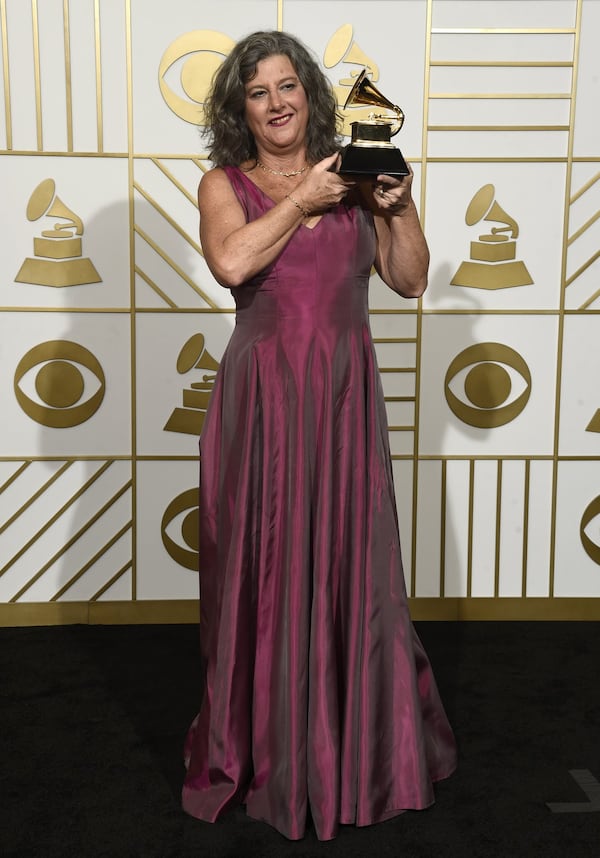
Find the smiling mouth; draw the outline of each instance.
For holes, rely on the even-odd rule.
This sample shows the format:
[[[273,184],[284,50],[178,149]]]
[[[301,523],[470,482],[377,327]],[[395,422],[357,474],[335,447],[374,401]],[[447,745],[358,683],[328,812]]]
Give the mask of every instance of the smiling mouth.
[[[291,113],[283,116],[277,117],[269,121],[269,124],[275,126],[280,126],[285,125],[292,117]]]

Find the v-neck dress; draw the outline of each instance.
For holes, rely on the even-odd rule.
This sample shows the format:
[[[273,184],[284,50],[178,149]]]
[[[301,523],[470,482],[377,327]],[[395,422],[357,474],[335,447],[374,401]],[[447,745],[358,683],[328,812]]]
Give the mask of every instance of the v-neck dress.
[[[202,706],[187,735],[185,753],[187,772],[183,790],[183,809],[202,820],[214,821],[231,806],[244,803],[248,814],[269,823],[291,840],[303,837],[309,812],[319,840],[334,838],[340,823],[366,825],[433,803],[433,783],[450,775],[456,764],[455,744],[428,660],[409,617],[401,555],[384,399],[369,325],[368,284],[377,245],[372,214],[356,201],[335,206],[312,229],[301,225],[272,264],[234,292],[237,322],[219,368],[201,438],[200,563],[201,645],[207,668]],[[240,169],[224,168],[249,222],[276,205]]]

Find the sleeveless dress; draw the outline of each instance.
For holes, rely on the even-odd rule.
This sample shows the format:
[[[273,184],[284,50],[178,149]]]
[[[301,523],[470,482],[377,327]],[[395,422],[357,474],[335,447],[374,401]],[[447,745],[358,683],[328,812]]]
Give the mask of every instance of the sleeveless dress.
[[[454,738],[441,703],[429,662],[409,618],[400,548],[384,400],[369,325],[367,292],[376,243],[372,213],[349,201],[327,212],[313,229],[301,224],[275,262],[234,292],[237,323],[222,360],[201,437],[200,557],[201,644],[207,668],[203,703],[186,739],[183,808],[194,817],[213,822],[227,809],[243,802],[249,815],[268,822],[291,840],[303,837],[309,812],[319,840],[334,838],[340,823],[366,825],[433,803],[433,782],[449,776],[457,764]],[[275,205],[241,170],[224,168],[249,222]]]

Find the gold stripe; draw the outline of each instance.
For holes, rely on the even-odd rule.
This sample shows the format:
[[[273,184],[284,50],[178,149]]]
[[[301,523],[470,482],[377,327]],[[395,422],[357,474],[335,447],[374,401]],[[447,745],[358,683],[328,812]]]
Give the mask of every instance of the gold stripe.
[[[500,60],[496,61],[484,60],[435,60],[430,63],[431,66],[442,67],[475,67],[494,68],[498,67],[523,68],[546,68],[565,67],[572,68],[574,62],[570,61],[508,61]]]
[[[0,627],[53,626],[73,624],[140,624],[199,624],[199,601],[187,599],[175,600],[102,601],[37,603],[31,602],[0,604]],[[440,598],[417,597],[408,599],[412,619],[416,621],[540,621],[600,621],[600,598],[594,598],[471,598]]]
[[[12,121],[11,98],[10,80],[9,71],[8,40],[6,5],[6,0],[0,0],[0,25],[2,41],[3,69],[4,98],[5,104],[6,144],[8,150],[12,150]]]
[[[373,342],[382,344],[389,343],[395,344],[406,343],[417,343],[417,337],[388,338],[380,337],[382,338],[373,338]]]
[[[13,482],[17,480],[26,469],[30,466],[31,462],[30,461],[26,461],[22,463],[22,464],[2,486],[0,486],[0,494],[4,492]]]
[[[598,211],[570,237],[567,240],[567,245],[569,246],[581,236],[591,226],[600,218],[600,211]]]
[[[69,0],[63,0],[64,41],[65,80],[66,98],[67,148],[69,152],[73,152],[73,128],[72,105],[71,57],[70,34]]]
[[[97,601],[103,594],[109,590],[111,586],[119,580],[128,570],[132,568],[132,561],[130,560],[107,581],[90,599],[90,601]]]
[[[524,504],[523,521],[522,574],[521,596],[526,597],[527,592],[528,564],[529,519],[530,489],[530,473],[531,459],[525,460]]]
[[[283,0],[277,0],[277,29],[282,32],[283,29]]]
[[[600,172],[599,172],[584,184],[569,200],[570,204],[572,204],[578,200],[583,194],[590,190],[593,185],[600,180]]]
[[[556,515],[557,505],[559,440],[562,388],[562,370],[564,339],[564,316],[567,282],[566,278],[568,251],[569,198],[572,185],[573,167],[574,135],[575,112],[579,63],[579,44],[582,9],[582,0],[577,0],[576,33],[574,48],[574,67],[571,85],[571,99],[569,120],[570,128],[567,151],[567,165],[565,179],[565,196],[563,210],[563,235],[560,280],[561,284],[558,326],[557,352],[555,382],[554,446],[553,444],[554,460],[552,471],[552,494],[551,505],[549,575],[549,596],[554,597],[556,550]]]
[[[189,160],[191,160],[203,173],[208,172],[209,168],[207,167],[205,163],[208,159],[208,155],[207,155],[199,157],[201,158],[189,156]],[[164,157],[172,158],[172,155],[168,155]],[[151,160],[155,160],[155,155]]]
[[[33,29],[33,52],[34,74],[36,109],[37,147],[39,151],[43,151],[42,117],[41,94],[40,64],[39,43],[39,26],[37,0],[31,0],[32,21]]]
[[[440,506],[441,513],[440,532],[440,596],[444,598],[445,590],[446,556],[446,517],[447,495],[447,465],[446,461],[442,461],[441,473]]]
[[[200,245],[194,241],[172,217],[159,205],[153,197],[151,197],[134,179],[133,187],[170,225],[198,254],[203,255]]]
[[[133,481],[129,480],[92,518],[77,531],[75,535],[68,540],[47,562],[9,601],[12,602],[17,602],[21,596],[37,582],[53,564],[57,560],[67,552],[68,550],[86,531],[90,527],[131,487]]]
[[[151,239],[149,235],[142,230],[138,225],[134,225],[134,231],[144,239],[149,245],[187,284],[191,288],[210,306],[214,309],[220,309],[186,273],[181,268],[175,261],[171,258]]]
[[[578,310],[584,310],[588,308],[600,295],[600,288],[593,293],[593,294]],[[594,311],[597,312],[599,311]]]
[[[475,92],[471,93],[451,92],[430,93],[429,99],[466,100],[474,99],[479,100],[556,100],[571,99],[570,93],[527,93],[513,92],[503,93]]]
[[[178,181],[174,175],[156,158],[151,158],[152,162],[169,180],[192,204],[198,210],[198,205],[197,198],[192,195],[182,183]]]
[[[131,428],[130,440],[132,453],[131,472],[131,481],[133,520],[132,531],[132,561],[131,598],[135,599],[137,595],[137,461],[137,389],[136,385],[137,369],[136,283],[135,278],[135,236],[134,229],[135,219],[133,186],[134,176],[133,137],[133,98],[131,9],[130,0],[126,0],[125,11],[126,33],[127,114],[128,156],[128,180],[130,277],[130,338],[131,350],[130,354]]]
[[[412,432],[416,429],[415,425],[391,425],[387,427],[389,432]]]
[[[202,307],[195,308],[183,307],[176,307],[175,312],[183,314],[236,314],[236,308],[215,306],[214,308]],[[164,308],[140,307],[136,309],[136,314],[144,314],[174,312],[173,310],[165,310]]]
[[[600,251],[598,251],[572,275],[564,281],[565,285],[565,289],[569,287],[576,279],[600,257]]]
[[[113,461],[108,461],[62,506],[28,541],[10,560],[0,571],[0,576],[4,574],[20,557],[24,555],[27,551],[60,517],[111,465]],[[69,467],[75,461],[73,460],[69,463]],[[62,471],[67,470],[63,467]]]
[[[97,129],[97,141],[98,153],[103,153],[103,118],[102,95],[102,79],[101,56],[100,12],[99,5],[100,0],[94,0],[94,24],[95,46],[95,63],[96,85],[96,107]]]
[[[175,309],[177,306],[158,286],[149,276],[145,274],[140,267],[136,265],[134,269],[136,274],[138,274],[151,288],[155,292],[170,306]]]
[[[402,367],[398,368],[390,367],[379,367],[379,373],[415,373],[416,369],[413,367]]]
[[[416,402],[416,397],[414,396],[384,396],[385,402]]]
[[[472,458],[469,463],[469,490],[468,513],[468,535],[467,558],[467,597],[470,598],[472,593],[472,577],[473,555],[473,536],[474,528],[473,523],[474,501],[474,486],[475,462]]]
[[[68,461],[60,468],[19,508],[0,526],[0,534],[6,531],[23,513],[31,505],[56,481],[72,466],[73,461]],[[0,574],[4,571],[3,569]]]
[[[432,34],[487,34],[491,35],[500,34],[561,34],[570,35],[577,31],[573,28],[432,28]]]
[[[569,125],[537,125],[539,126],[511,125],[432,125],[428,126],[428,131],[471,131],[486,132],[490,131],[505,132],[550,132],[557,131],[564,132],[569,131]],[[513,158],[515,159],[497,157],[488,159],[471,159],[465,158],[460,160],[467,162],[471,161],[475,163],[493,162],[497,162],[501,163],[513,161],[521,163],[536,162],[545,163],[558,162],[563,163],[565,158],[546,159],[540,158]],[[442,159],[438,158],[430,160],[433,162],[459,162],[459,159]]]
[[[502,481],[502,460],[498,460],[497,471],[496,509],[495,551],[494,587],[494,595],[497,599],[499,595],[500,564],[501,520]]]
[[[126,533],[131,530],[133,523],[131,519],[127,524],[122,527],[106,544],[102,546],[94,556],[67,582],[63,586],[49,601],[58,601],[62,595],[70,589],[76,582],[82,578],[85,574],[101,557],[105,555],[116,542]]]

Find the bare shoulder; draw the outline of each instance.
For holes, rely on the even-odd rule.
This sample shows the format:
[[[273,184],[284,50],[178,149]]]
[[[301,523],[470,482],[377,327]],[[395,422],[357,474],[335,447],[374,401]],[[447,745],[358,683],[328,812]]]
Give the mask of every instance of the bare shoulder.
[[[199,204],[208,203],[216,197],[222,198],[222,194],[233,193],[233,189],[225,172],[221,167],[215,167],[204,174],[202,177],[198,187],[198,200]]]

